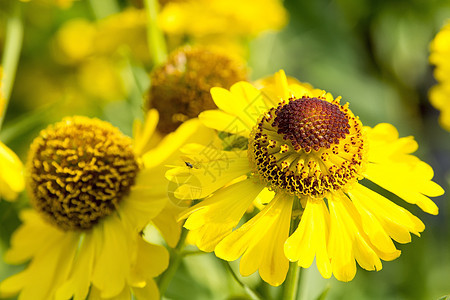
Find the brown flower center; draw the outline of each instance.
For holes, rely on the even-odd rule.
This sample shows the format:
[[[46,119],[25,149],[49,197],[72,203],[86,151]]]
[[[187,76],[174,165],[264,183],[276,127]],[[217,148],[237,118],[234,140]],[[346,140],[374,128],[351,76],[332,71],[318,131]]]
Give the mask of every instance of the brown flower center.
[[[120,201],[129,191],[133,184],[139,168],[131,146],[131,140],[110,124],[100,120],[83,117],[72,117],[50,126],[41,132],[40,136],[35,139],[30,149],[28,164],[28,188],[33,206],[49,221],[64,230],[88,230],[102,218],[114,212]]]

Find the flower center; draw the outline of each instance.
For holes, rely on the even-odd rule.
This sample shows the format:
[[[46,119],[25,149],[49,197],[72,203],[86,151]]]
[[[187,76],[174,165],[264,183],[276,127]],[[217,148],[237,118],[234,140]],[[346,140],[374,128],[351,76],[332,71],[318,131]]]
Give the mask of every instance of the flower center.
[[[83,117],[72,117],[50,126],[41,132],[39,136],[32,143],[28,161],[28,187],[32,204],[49,221],[64,230],[84,230],[89,229],[96,224],[99,220],[115,211],[119,202],[129,191],[139,170],[132,148],[131,140],[110,124],[100,120]]]
[[[283,135],[284,140],[289,140],[297,151],[301,149],[308,153],[313,149],[316,151],[323,147],[330,148],[331,144],[338,144],[340,139],[345,137],[349,132],[349,121],[345,113],[340,110],[338,106],[316,98],[306,98],[298,101],[291,101],[285,105],[279,106],[275,112],[276,117],[272,125],[278,128],[277,133]]]
[[[323,197],[327,192],[341,189],[360,177],[361,170],[366,160],[365,155],[367,148],[360,121],[348,108],[348,104],[341,106],[338,99],[328,103],[325,99],[304,97],[300,99],[290,99],[282,102],[276,107],[270,109],[260,117],[258,123],[252,130],[249,143],[249,158],[255,170],[255,175],[259,176],[271,189],[284,191],[297,196],[306,196]]]
[[[230,88],[232,84],[247,79],[247,70],[244,63],[235,58],[224,53],[201,47],[189,48],[191,47],[185,47],[171,54],[165,64],[155,69],[150,75],[152,84],[149,93],[147,108],[154,107],[160,112],[160,120],[157,127],[160,132],[164,134],[172,132],[183,122],[189,119],[197,117],[199,113],[205,110],[217,108],[212,99],[210,92],[211,87],[217,87]]]

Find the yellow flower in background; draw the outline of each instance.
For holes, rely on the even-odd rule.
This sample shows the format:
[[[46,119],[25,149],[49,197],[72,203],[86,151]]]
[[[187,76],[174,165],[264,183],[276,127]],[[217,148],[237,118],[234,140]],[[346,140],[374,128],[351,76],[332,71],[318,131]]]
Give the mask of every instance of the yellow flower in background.
[[[88,99],[87,102],[124,100],[130,91],[130,85],[124,83],[124,70],[127,66],[128,54],[143,63],[148,62],[150,57],[146,41],[146,20],[144,10],[129,9],[96,22],[83,19],[72,19],[65,23],[56,34],[52,44],[53,56],[58,63],[69,68],[64,83],[66,91],[74,90],[83,96],[79,99]],[[69,78],[72,73],[74,78]]]
[[[136,122],[134,142],[107,122],[83,117],[70,117],[45,129],[32,144],[27,167],[28,175],[27,183],[33,209],[22,212],[21,217],[24,223],[13,235],[10,248],[4,259],[9,263],[19,264],[32,260],[25,270],[4,280],[0,285],[0,295],[7,297],[19,293],[21,299],[84,299],[89,295],[89,299],[130,299],[131,292],[139,299],[159,299],[159,293],[153,278],[161,273],[168,266],[168,251],[163,247],[147,242],[142,231],[148,226],[156,226],[170,247],[176,245],[181,227],[175,220],[173,204],[169,203],[167,195],[167,183],[164,176],[167,159],[172,159],[181,144],[198,133],[202,136],[207,136],[197,120],[188,123],[161,141],[161,147],[149,145],[158,120],[157,111],[151,110],[143,126]]]
[[[348,104],[343,105],[329,93],[287,80],[284,71],[279,71],[273,80],[264,80],[270,85],[260,91],[246,81],[235,84],[230,89],[214,88],[210,92],[219,109],[204,112],[198,117],[206,125],[219,131],[223,146],[192,144],[183,147],[189,166],[173,168],[165,174],[170,180],[185,181],[174,193],[180,199],[205,199],[184,212],[180,217],[187,219],[184,226],[194,234],[197,246],[204,251],[214,251],[218,257],[230,261],[240,258],[240,273],[246,276],[258,271],[263,280],[275,286],[280,285],[285,279],[290,261],[296,261],[300,267],[309,268],[315,257],[317,266],[323,277],[328,278],[333,274],[340,281],[352,281],[356,272],[356,261],[365,270],[381,270],[381,260],[393,260],[400,255],[393,242],[406,243],[411,241],[410,233],[418,235],[426,228],[419,219],[403,208],[393,203],[365,183],[371,181],[431,214],[438,214],[438,207],[427,197],[443,195],[443,189],[432,181],[433,169],[412,154],[419,147],[412,137],[399,138],[397,130],[390,124],[380,124],[372,128],[363,126],[349,109]],[[264,204],[264,208],[252,218],[239,227],[239,223],[247,210],[256,201]]]
[[[434,75],[438,83],[438,84],[431,88],[429,95],[432,105],[441,111],[441,114],[439,118],[440,123],[446,130],[450,131],[450,22],[444,26],[431,43],[431,47],[430,62],[435,65]]]
[[[161,27],[167,34],[184,35],[195,37],[202,37],[210,35],[247,36],[253,37],[264,31],[271,30],[280,30],[286,23],[287,17],[287,13],[280,0],[264,0],[256,2],[252,0],[188,0],[167,3],[163,8],[159,16],[159,23]]]
[[[4,199],[10,201],[15,200],[19,192],[23,190],[25,186],[23,174],[23,165],[21,161],[17,155],[3,143],[0,140],[0,199]],[[5,108],[6,102],[3,96],[2,87],[2,69],[0,66],[0,119],[5,112]]]
[[[4,199],[10,201],[15,200],[19,192],[23,190],[25,186],[23,174],[23,167],[22,163],[15,153],[0,141],[0,199]]]
[[[54,53],[57,59],[62,63],[66,64],[77,63],[84,60],[95,52],[94,45],[97,33],[97,29],[95,24],[85,19],[71,19],[62,25],[62,26],[55,35],[54,42],[55,46]]]
[[[143,62],[149,61],[149,52],[146,41],[146,16],[144,10],[130,8],[115,14],[111,15],[101,20],[94,22],[84,19],[73,19],[66,22],[60,29],[55,36],[54,41],[54,54],[57,60],[63,64],[75,64],[94,56],[110,56],[117,53],[124,46],[139,60]]]
[[[248,50],[246,47],[250,38],[254,38],[264,32],[271,30],[279,30],[287,24],[287,13],[280,0],[265,0],[256,2],[252,0],[187,0],[185,1],[170,1],[163,6],[158,17],[158,23],[161,28],[167,35],[169,46],[178,46],[187,39],[190,43],[195,45],[212,46],[220,47],[230,53],[234,53],[244,57],[248,55]]]
[[[105,57],[92,57],[79,65],[79,68],[77,74],[77,82],[85,94],[96,99],[107,101],[120,100],[125,98],[127,91],[120,73],[121,69],[120,63],[112,59],[109,59]]]
[[[237,57],[232,56],[217,49],[197,46],[198,47],[191,47],[187,46],[179,49],[172,53],[164,64],[154,69],[150,75],[151,86],[149,92],[147,107],[151,107],[157,109],[160,114],[161,120],[158,125],[158,129],[161,133],[166,134],[174,130],[183,122],[189,119],[197,117],[199,113],[205,110],[216,108],[210,94],[210,88],[215,87],[229,88],[233,84],[247,79],[247,69],[244,61]]]

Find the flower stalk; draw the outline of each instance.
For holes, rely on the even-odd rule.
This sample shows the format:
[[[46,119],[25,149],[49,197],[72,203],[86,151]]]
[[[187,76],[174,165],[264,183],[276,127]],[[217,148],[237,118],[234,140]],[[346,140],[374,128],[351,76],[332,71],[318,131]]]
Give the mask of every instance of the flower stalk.
[[[163,273],[159,279],[158,284],[160,294],[162,297],[165,293],[182,260],[184,256],[183,250],[185,246],[185,243],[188,232],[189,231],[184,228],[183,227],[180,238],[175,248],[171,252],[170,260],[168,269]]]
[[[281,299],[286,300],[293,300],[297,299],[298,288],[299,284],[300,276],[300,268],[297,263],[298,262],[290,262],[289,266],[289,270],[287,276],[287,278],[284,284],[284,287]]]
[[[1,62],[3,69],[3,82],[1,86],[1,92],[5,101],[3,105],[5,107],[0,107],[0,128],[1,128],[10,98],[21,51],[23,38],[23,32],[24,32],[22,19],[21,4],[19,1],[12,1],[12,6],[11,11],[7,18],[6,27],[6,36],[3,56]]]
[[[154,65],[155,66],[162,64],[166,60],[167,56],[167,50],[163,33],[159,27],[157,19],[159,10],[159,4],[157,0],[144,0],[144,2],[147,18],[147,41],[151,57],[152,57]]]

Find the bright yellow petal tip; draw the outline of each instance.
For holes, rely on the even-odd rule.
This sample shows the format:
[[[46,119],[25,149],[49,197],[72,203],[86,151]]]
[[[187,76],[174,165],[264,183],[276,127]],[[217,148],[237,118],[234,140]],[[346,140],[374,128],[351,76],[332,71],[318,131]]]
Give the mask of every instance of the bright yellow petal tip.
[[[10,201],[15,200],[19,192],[23,190],[25,186],[23,171],[23,164],[14,152],[1,142],[0,143],[0,198]]]

